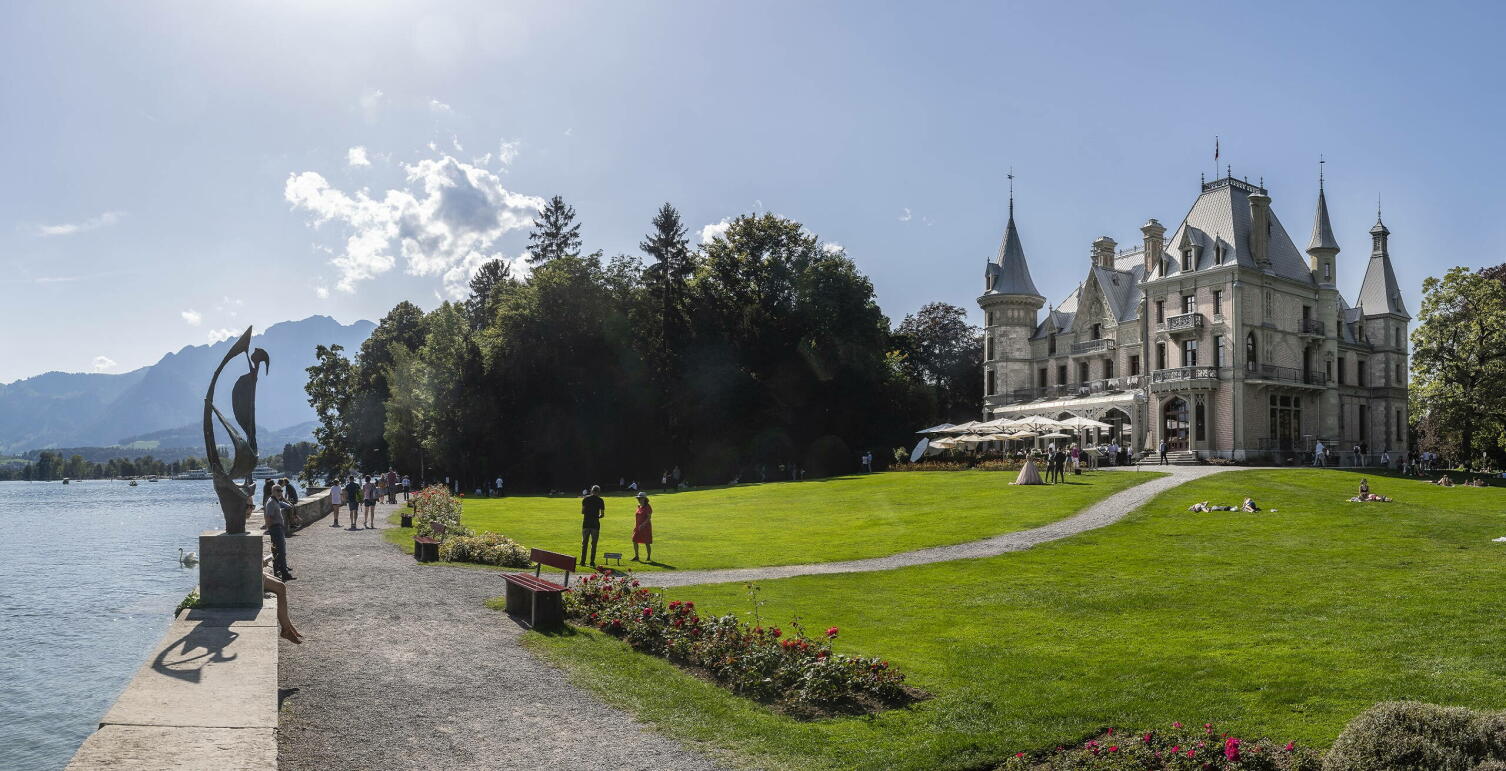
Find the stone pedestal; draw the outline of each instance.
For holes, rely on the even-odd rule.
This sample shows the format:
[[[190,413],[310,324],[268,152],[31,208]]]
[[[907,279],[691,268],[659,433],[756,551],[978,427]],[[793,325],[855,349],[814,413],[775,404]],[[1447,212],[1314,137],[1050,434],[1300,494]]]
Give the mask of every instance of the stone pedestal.
[[[199,536],[200,574],[200,604],[205,607],[261,607],[263,602],[263,573],[261,565],[263,553],[263,536],[259,534],[228,534],[222,531],[209,531]]]

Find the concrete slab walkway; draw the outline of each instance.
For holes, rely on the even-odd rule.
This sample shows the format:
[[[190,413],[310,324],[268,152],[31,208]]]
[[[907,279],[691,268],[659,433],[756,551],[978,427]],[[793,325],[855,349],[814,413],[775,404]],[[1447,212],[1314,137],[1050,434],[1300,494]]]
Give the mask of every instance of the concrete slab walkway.
[[[419,565],[384,540],[378,530],[339,530],[326,518],[289,539],[289,563],[297,579],[289,584],[291,614],[306,640],[302,647],[282,642],[280,683],[282,704],[277,748],[282,769],[503,769],[514,768],[713,769],[711,760],[671,739],[649,732],[626,713],[604,706],[519,645],[523,630],[502,613],[486,608],[483,602],[504,592],[497,572],[457,566]],[[382,527],[395,508],[383,505],[376,516]]]
[[[879,571],[953,560],[986,557],[1027,549],[1039,544],[1061,539],[1116,522],[1158,494],[1191,480],[1234,469],[1226,466],[1197,466],[1146,465],[1139,467],[1109,467],[1100,471],[1111,473],[1123,471],[1157,471],[1169,474],[1112,495],[1074,515],[1047,525],[960,544],[927,548],[882,557],[834,562],[768,567],[635,574],[643,584],[659,587],[674,587],[701,584],[766,580],[806,575]]]

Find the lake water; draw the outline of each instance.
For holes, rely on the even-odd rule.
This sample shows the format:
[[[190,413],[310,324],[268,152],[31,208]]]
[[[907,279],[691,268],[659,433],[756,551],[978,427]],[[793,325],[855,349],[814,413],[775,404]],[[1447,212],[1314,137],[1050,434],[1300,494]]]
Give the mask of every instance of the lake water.
[[[180,567],[177,550],[196,551],[198,534],[224,525],[210,481],[144,481],[134,488],[121,481],[88,481],[71,483],[0,482],[0,542],[8,553],[0,563],[0,649],[0,769],[56,769],[64,766],[147,657],[149,647],[165,633],[175,607],[197,583],[197,569]]]

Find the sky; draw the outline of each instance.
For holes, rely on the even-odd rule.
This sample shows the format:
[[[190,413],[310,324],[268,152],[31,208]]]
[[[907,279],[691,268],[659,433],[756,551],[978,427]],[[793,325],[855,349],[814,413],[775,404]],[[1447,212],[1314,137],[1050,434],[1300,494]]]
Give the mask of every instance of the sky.
[[[927,302],[946,301],[977,312],[985,262],[998,252],[1013,169],[1018,225],[1037,287],[1054,303],[1083,279],[1095,236],[1133,245],[1151,216],[1173,229],[1196,198],[1200,173],[1212,174],[1215,135],[1235,176],[1264,181],[1278,215],[1301,248],[1309,234],[1322,155],[1344,294],[1356,295],[1379,197],[1408,308],[1417,312],[1422,279],[1454,267],[1503,263],[1501,195],[1504,59],[1497,42],[1504,10],[1492,3],[851,3],[759,2],[384,3],[306,1],[297,3],[6,2],[0,14],[0,220],[0,384],[51,370],[121,372],[152,363],[167,351],[310,314],[374,320],[405,298],[427,309],[458,293],[470,271],[488,258],[519,259],[537,206],[556,193],[577,209],[587,250],[634,254],[659,204],[673,202],[698,241],[738,214],[767,211],[794,219],[848,254],[873,281],[882,307],[895,323]]]

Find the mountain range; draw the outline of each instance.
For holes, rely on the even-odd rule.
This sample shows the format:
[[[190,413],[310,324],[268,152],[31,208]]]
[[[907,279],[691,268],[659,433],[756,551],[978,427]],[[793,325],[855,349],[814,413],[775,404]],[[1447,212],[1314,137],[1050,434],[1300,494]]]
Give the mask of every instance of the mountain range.
[[[61,447],[130,445],[173,447],[202,445],[203,396],[211,375],[233,342],[228,340],[206,345],[187,346],[149,366],[118,374],[51,372],[0,386],[0,454]],[[265,348],[271,358],[271,370],[259,379],[256,410],[259,437],[285,439],[291,437],[308,438],[315,416],[304,391],[306,368],[315,364],[315,346],[339,344],[352,356],[376,325],[363,319],[344,326],[331,317],[317,315],[301,320],[274,324],[253,337],[251,346]],[[242,370],[232,362],[222,377],[216,404],[229,415],[229,385]]]

